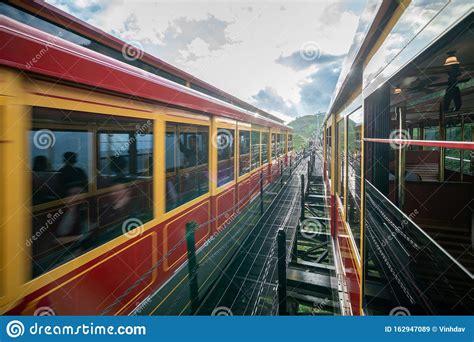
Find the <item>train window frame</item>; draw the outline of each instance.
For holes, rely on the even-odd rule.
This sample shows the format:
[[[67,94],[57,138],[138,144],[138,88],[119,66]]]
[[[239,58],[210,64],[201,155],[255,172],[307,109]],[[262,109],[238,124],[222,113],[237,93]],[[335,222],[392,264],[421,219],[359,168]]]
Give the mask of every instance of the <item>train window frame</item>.
[[[98,128],[106,130],[110,129],[119,132],[121,127],[127,127],[129,132],[140,125],[148,125],[152,140],[147,153],[152,157],[156,151],[154,144],[153,127],[154,121],[150,118],[145,118],[131,115],[118,115],[114,113],[104,113],[51,107],[31,106],[31,112],[29,134],[27,144],[28,155],[32,160],[45,154],[42,153],[33,158],[32,145],[37,145],[37,132],[49,132],[53,137],[53,147],[58,137],[54,132],[86,132],[88,141],[84,148],[87,153],[87,192],[81,192],[31,205],[30,223],[31,237],[26,244],[30,248],[30,258],[33,262],[29,276],[32,280],[61,268],[65,265],[124,236],[130,231],[153,221],[156,217],[153,204],[155,194],[154,183],[155,179],[152,174],[145,180],[150,182],[149,193],[142,192],[135,181],[128,182],[124,189],[121,183],[99,189],[96,182],[99,174],[97,159],[99,155]],[[32,175],[33,180],[34,173],[43,172],[59,172],[49,167],[51,162],[47,161],[37,165],[32,163],[28,170]],[[132,221],[140,222],[124,229],[124,225]],[[32,183],[29,188],[32,195],[35,190]],[[100,198],[108,198],[108,201],[100,203]],[[108,207],[114,209],[103,216]],[[76,168],[76,155],[72,164]],[[64,252],[65,244],[69,253]],[[71,150],[75,155],[78,150]],[[66,166],[66,158],[62,162]],[[44,181],[40,174],[40,182]],[[144,205],[139,205],[142,200]],[[54,235],[54,239],[48,238]],[[72,142],[76,141],[69,137]],[[104,207],[105,202],[108,206]]]
[[[251,165],[251,171],[258,170],[261,166],[261,134],[260,130],[252,130],[251,132],[250,139]],[[254,138],[255,134],[258,134],[258,143],[256,144],[258,147],[258,159],[254,166],[254,154],[253,150],[254,142]]]
[[[363,145],[362,137],[363,131],[364,119],[362,107],[359,107],[345,117],[345,146],[346,150],[345,155],[346,164],[345,199],[344,213],[345,221],[349,228],[351,237],[353,240],[359,259],[362,251],[362,208],[363,195],[362,190],[362,166],[363,158],[362,153]],[[350,222],[354,216],[354,211],[358,217],[359,222]],[[354,197],[349,183],[353,180],[354,184]],[[349,148],[351,144],[351,152],[357,152],[350,157]],[[359,124],[360,132],[357,132],[356,124]],[[349,206],[352,200],[355,206]],[[350,159],[354,159],[351,165]],[[351,126],[350,122],[355,123]],[[356,170],[353,166],[358,167]],[[348,210],[352,207],[352,211]],[[359,176],[359,181],[356,180]],[[351,175],[353,171],[353,178]]]
[[[250,174],[251,170],[251,130],[249,129],[239,129],[238,132],[239,137],[238,150],[238,154],[239,158],[238,159],[238,172],[239,178],[247,175]],[[242,133],[244,134],[248,133],[248,152],[246,153],[241,153],[247,151],[242,151]],[[242,156],[248,155],[248,170],[246,171],[242,169]]]
[[[336,135],[337,139],[336,144],[336,156],[337,154],[336,163],[336,193],[341,203],[344,208],[345,200],[345,193],[346,183],[345,185],[346,174],[345,170],[346,166],[346,135],[345,128],[346,130],[345,117],[336,122]],[[341,132],[342,134],[342,142],[341,139]]]
[[[118,152],[123,151],[127,144],[129,149],[133,145],[136,149],[137,143],[137,138],[132,136],[133,134],[137,135],[142,134],[146,134],[153,136],[153,132],[147,129],[143,129],[136,126],[124,127],[128,129],[125,131],[120,131],[111,127],[104,126],[99,129],[95,130],[96,151],[95,156],[96,158],[95,163],[96,167],[95,182],[95,187],[100,190],[115,186],[113,185],[99,186],[99,176],[111,176],[108,174],[101,174],[100,163],[100,153],[99,149],[101,143],[99,138],[100,134],[128,134],[129,138],[127,139],[127,143],[122,145],[119,151],[114,152],[116,157],[118,153],[120,156],[122,154]],[[137,171],[139,170],[133,169],[138,167],[138,159],[135,159],[136,165],[134,166],[130,161],[128,167],[128,175],[134,175],[135,177],[139,177]],[[148,173],[145,177],[153,177],[152,170],[152,164],[151,166],[148,159],[147,163],[148,167]],[[127,184],[136,181],[136,179],[131,178],[120,184]],[[130,158],[137,158],[136,154],[134,157],[130,153]],[[152,139],[151,146],[153,151],[153,141]],[[153,157],[153,153],[151,153],[152,159]],[[139,129],[143,131],[138,132]],[[135,152],[139,151],[137,149]]]
[[[269,132],[267,131],[262,131],[260,136],[261,138],[261,164],[262,166],[269,163],[269,148],[268,150],[269,142]],[[266,138],[266,142],[264,145],[263,141],[263,137],[265,136]],[[263,146],[266,146],[266,153],[264,153],[264,149]],[[265,155],[265,159],[264,157]]]
[[[272,132],[270,137],[271,139],[271,161],[272,161],[276,160],[278,156],[276,155],[278,154],[277,151],[278,146],[277,145],[277,133],[273,132]]]
[[[217,172],[216,181],[217,179],[216,186],[218,189],[227,185],[231,183],[235,182],[236,174],[236,166],[235,168],[236,160],[236,141],[235,137],[236,135],[236,128],[217,127],[216,140],[219,138],[219,131],[224,132],[231,132],[231,138],[223,143],[226,145],[230,143],[232,147],[229,151],[229,158],[220,160],[219,150],[217,153],[217,165],[216,170]],[[220,183],[219,174],[219,161],[231,160],[232,170],[232,178],[226,181],[227,182]],[[216,144],[218,151],[221,145],[222,144],[216,141]]]
[[[211,189],[211,151],[212,145],[211,140],[211,126],[204,123],[198,123],[183,121],[165,120],[165,129],[166,135],[172,132],[178,137],[178,144],[173,144],[174,167],[172,172],[168,170],[167,159],[167,155],[170,151],[166,145],[166,137],[165,140],[165,187],[164,200],[165,198],[164,212],[167,214],[196,201],[210,195]],[[179,177],[183,174],[188,174],[198,167],[204,167],[205,171],[201,175],[206,174],[207,182],[198,180],[197,194],[183,200],[179,199],[180,195],[180,191],[176,191],[176,183],[169,186],[169,177]],[[207,143],[206,148],[200,150],[207,156],[207,162],[202,164],[197,164],[193,166],[187,166],[183,165],[184,156],[179,154],[179,150],[181,147],[181,134],[196,134],[196,149],[200,143]],[[206,138],[202,142],[198,142],[198,134],[205,134]],[[174,205],[170,205],[169,196],[175,196]],[[190,137],[185,137],[185,144],[188,145]],[[196,153],[196,161],[199,161],[199,153]],[[178,188],[182,185],[178,183]],[[202,189],[200,185],[205,185]],[[174,127],[174,131],[170,128]],[[188,191],[196,191],[192,189]]]

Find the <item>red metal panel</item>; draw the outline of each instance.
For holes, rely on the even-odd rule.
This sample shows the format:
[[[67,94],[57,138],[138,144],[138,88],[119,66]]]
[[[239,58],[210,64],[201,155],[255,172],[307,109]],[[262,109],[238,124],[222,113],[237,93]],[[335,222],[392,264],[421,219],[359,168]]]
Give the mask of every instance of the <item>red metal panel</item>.
[[[130,287],[147,271],[151,268],[154,262],[152,250],[155,240],[151,234],[144,237],[130,240],[130,244],[121,246],[119,250],[110,253],[74,271],[25,298],[23,302],[8,314],[23,314],[32,315],[38,307],[47,306],[53,309],[56,315],[99,315],[107,306],[111,304]],[[135,288],[109,313],[113,314],[122,309],[128,302],[130,306],[135,306],[134,299],[154,281],[153,274],[144,279],[141,286]]]
[[[187,257],[187,248],[185,240],[186,228],[186,224],[190,222],[195,222],[200,226],[195,233],[196,248],[199,248],[204,242],[206,237],[210,236],[211,232],[210,213],[211,208],[210,199],[206,199],[198,205],[182,213],[177,217],[171,219],[164,223],[163,228],[163,254],[165,257],[165,261],[162,268],[166,271],[177,268]],[[179,245],[170,255],[167,255],[173,247]]]
[[[360,315],[360,299],[361,283],[357,266],[357,261],[353,255],[354,251],[352,250],[350,238],[346,231],[346,228],[343,221],[342,213],[340,211],[340,207],[335,209],[336,214],[337,236],[339,251],[341,258],[343,270],[343,274],[345,281],[351,305],[352,313],[355,315]]]
[[[238,196],[237,198],[239,210],[243,208],[249,201],[249,187],[250,183],[249,178],[248,178],[243,181],[239,183],[238,182],[237,188],[238,186],[238,193],[237,191]]]
[[[235,187],[231,187],[231,188],[220,194],[216,196],[215,203],[216,201],[216,216],[218,216],[217,223],[217,227],[219,228],[226,223],[229,219],[235,212],[234,204],[235,196]]]

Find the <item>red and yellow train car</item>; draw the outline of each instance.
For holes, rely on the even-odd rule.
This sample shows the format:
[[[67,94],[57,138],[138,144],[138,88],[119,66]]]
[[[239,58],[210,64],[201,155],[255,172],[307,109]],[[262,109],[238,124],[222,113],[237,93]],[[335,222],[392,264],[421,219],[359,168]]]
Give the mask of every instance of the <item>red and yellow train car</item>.
[[[24,3],[14,1],[0,4],[0,251],[0,312],[10,314],[41,314],[44,307],[58,315],[100,314],[120,296],[121,302],[111,314],[128,314],[147,296],[161,287],[186,260],[185,223],[193,221],[204,227],[196,233],[197,248],[219,230],[225,229],[226,223],[258,193],[261,172],[266,184],[280,173],[279,163],[287,163],[292,150],[291,129],[276,118],[247,104],[52,7],[39,2]],[[139,280],[140,286],[132,287]]]

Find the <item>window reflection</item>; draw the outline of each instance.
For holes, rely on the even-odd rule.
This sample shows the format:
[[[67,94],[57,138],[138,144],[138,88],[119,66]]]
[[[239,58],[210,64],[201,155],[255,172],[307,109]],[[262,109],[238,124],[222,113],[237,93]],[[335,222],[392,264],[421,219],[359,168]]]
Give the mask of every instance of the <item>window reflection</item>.
[[[353,235],[356,245],[360,253],[360,212],[361,176],[361,140],[363,116],[362,107],[355,112],[349,115],[347,121],[347,160],[348,164],[347,175],[347,207],[346,218]]]
[[[225,184],[234,180],[234,139],[234,129],[218,129],[217,139],[218,155],[218,186],[221,186]]]
[[[260,132],[258,131],[252,131],[251,136],[251,160],[252,158],[251,166],[252,170],[258,168],[260,165]]]
[[[36,277],[84,253],[136,228],[153,218],[152,168],[153,164],[152,122],[148,120],[35,107],[32,116],[33,129],[28,135],[31,159],[32,197],[32,234],[26,245],[32,246],[32,276]],[[95,170],[93,160],[97,161]]]
[[[206,126],[172,123],[167,123],[166,126],[166,192],[166,210],[169,211],[202,195],[208,192],[209,187],[208,144],[209,128]]]
[[[250,171],[250,132],[248,131],[244,131],[240,130],[239,133],[239,176],[242,176],[246,174]]]
[[[261,139],[262,149],[261,154],[262,152],[262,164],[264,164],[268,162],[268,139],[269,133],[267,132],[262,132],[261,135]]]

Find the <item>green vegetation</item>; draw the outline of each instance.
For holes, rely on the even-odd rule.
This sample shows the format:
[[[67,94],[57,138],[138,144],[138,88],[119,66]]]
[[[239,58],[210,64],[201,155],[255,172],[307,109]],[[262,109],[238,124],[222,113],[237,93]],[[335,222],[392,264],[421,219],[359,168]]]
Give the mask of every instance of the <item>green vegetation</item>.
[[[294,129],[293,136],[293,141],[294,149],[297,150],[301,149],[310,136],[314,134],[319,128],[323,121],[325,113],[319,113],[314,115],[308,115],[297,118],[287,125]]]

